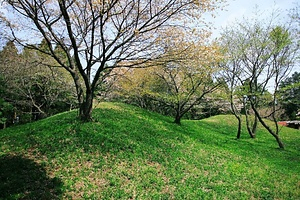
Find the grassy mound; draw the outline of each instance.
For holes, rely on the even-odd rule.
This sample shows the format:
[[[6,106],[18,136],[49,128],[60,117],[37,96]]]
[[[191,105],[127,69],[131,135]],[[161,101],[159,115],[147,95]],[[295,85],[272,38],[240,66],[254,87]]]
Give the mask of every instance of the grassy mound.
[[[183,121],[181,126],[172,123],[172,118],[166,117],[131,106],[117,103],[102,103],[99,108],[94,110],[94,122],[88,123],[82,123],[76,120],[76,111],[64,113],[34,123],[13,127],[0,131],[0,199],[145,199],[300,199],[300,131],[283,127],[281,131],[281,136],[286,146],[286,151],[279,150],[275,141],[270,135],[260,128],[256,139],[250,139],[244,129],[240,140],[235,140],[236,128],[236,122],[233,116],[217,116],[198,121]]]

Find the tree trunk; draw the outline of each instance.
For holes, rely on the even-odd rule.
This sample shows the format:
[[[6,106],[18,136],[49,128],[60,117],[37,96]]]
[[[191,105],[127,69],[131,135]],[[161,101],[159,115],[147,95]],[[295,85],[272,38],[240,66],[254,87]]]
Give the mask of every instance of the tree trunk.
[[[255,138],[256,137],[256,133],[258,121],[257,117],[255,114],[254,121],[254,122],[252,126],[252,134],[254,137]]]
[[[273,134],[275,135],[271,134],[274,136],[279,146],[279,148],[284,149],[284,145],[280,138],[277,134]]]
[[[233,95],[233,94],[231,91],[230,98],[230,103],[232,112],[238,121],[238,126],[237,135],[237,139],[240,139],[241,135],[241,131],[242,123],[241,117],[238,112],[234,104]]]
[[[84,122],[87,122],[92,120],[93,101],[93,91],[90,89],[86,89],[85,96],[84,98],[84,92],[81,85],[79,76],[78,75],[76,72],[71,72],[76,88],[77,98],[79,106],[79,119]]]
[[[92,121],[92,117],[93,103],[93,93],[91,91],[87,91],[86,93],[86,97],[84,101],[81,104],[79,108],[79,116],[80,120],[85,122]]]
[[[242,120],[240,116],[234,108],[232,104],[232,111],[234,115],[238,121],[238,126],[237,135],[237,139],[240,139],[241,133],[242,124]]]
[[[238,116],[236,116],[238,120],[238,126],[237,135],[237,139],[240,139],[241,133],[241,126],[242,126],[241,122],[241,118]]]
[[[179,112],[176,112],[174,123],[179,124],[177,125],[181,125],[181,120],[182,114],[181,116]]]
[[[263,120],[256,109],[253,105],[254,104],[251,104],[253,110],[254,110],[256,117],[257,115],[258,120],[268,131],[276,140],[279,146],[279,148],[284,149],[284,145],[280,138],[278,134],[278,132],[274,132]]]
[[[250,136],[250,137],[254,139],[255,138],[255,134],[252,132],[253,128],[253,126],[251,130],[250,125],[250,121],[248,111],[246,108],[245,112],[246,120],[246,124],[247,130]]]
[[[249,134],[251,138],[255,138],[255,136],[252,131],[253,130],[253,126],[251,130],[250,126],[250,122],[248,110],[247,105],[247,101],[244,97],[243,102],[244,109],[246,121],[246,126],[248,133]]]

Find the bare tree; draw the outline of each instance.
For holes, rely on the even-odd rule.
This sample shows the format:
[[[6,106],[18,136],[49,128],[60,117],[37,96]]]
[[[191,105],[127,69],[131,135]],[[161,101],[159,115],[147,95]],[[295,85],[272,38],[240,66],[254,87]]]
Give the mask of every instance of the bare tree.
[[[197,1],[191,0],[104,0],[97,1],[93,0],[6,0],[7,5],[7,9],[12,9],[15,15],[13,19],[7,16],[6,20],[10,26],[14,38],[23,45],[27,45],[29,37],[28,33],[36,38],[43,38],[48,46],[48,50],[40,49],[33,45],[31,47],[51,56],[57,61],[57,65],[63,67],[70,73],[73,78],[76,88],[79,105],[79,117],[85,121],[89,121],[92,117],[93,101],[96,89],[104,72],[110,69],[120,67],[133,67],[160,57],[160,44],[157,42],[159,37],[159,32],[169,26],[173,26],[184,25],[179,21],[188,20],[200,19],[200,14],[208,10],[212,10],[218,5],[219,1],[207,0],[201,0]],[[16,31],[17,27],[11,22],[18,16],[18,22],[23,31],[27,29],[25,41],[21,41],[18,33]],[[64,57],[54,51],[58,46],[64,54]]]
[[[237,91],[236,93],[238,82],[239,82],[237,78],[240,74],[241,73],[240,68],[240,59],[237,59],[236,54],[235,56],[236,51],[233,50],[234,48],[229,49],[229,47],[233,47],[235,44],[231,42],[233,41],[228,40],[224,40],[223,39],[222,44],[224,48],[224,57],[225,59],[221,62],[220,63],[220,68],[222,68],[221,75],[224,79],[227,84],[227,88],[225,85],[225,90],[229,99],[231,112],[232,112],[238,121],[238,127],[236,139],[240,139],[241,135],[242,125],[242,117],[241,110],[240,106],[237,105],[236,99],[238,99],[238,103],[241,105],[243,101],[243,100],[240,95],[238,98]]]

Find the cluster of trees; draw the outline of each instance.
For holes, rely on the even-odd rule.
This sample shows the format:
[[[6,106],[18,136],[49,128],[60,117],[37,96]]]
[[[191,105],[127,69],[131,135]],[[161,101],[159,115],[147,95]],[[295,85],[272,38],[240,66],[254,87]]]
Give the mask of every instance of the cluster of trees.
[[[66,72],[59,68],[48,68],[49,65],[54,62],[51,58],[40,53],[27,48],[23,49],[20,54],[18,50],[13,42],[8,42],[0,52],[0,118],[0,122],[3,128],[15,123],[24,123],[39,119],[61,112],[74,108],[77,104],[73,88],[73,82]]]
[[[45,50],[40,48],[36,45],[32,45],[31,47],[54,58],[59,65],[70,73],[73,79],[76,89],[77,99],[79,103],[79,116],[84,121],[88,121],[92,119],[93,100],[97,89],[101,83],[102,77],[112,69],[122,67],[132,67],[161,58],[161,54],[163,46],[159,41],[161,41],[161,33],[167,31],[170,27],[187,30],[189,24],[197,24],[201,23],[201,15],[205,12],[212,10],[219,6],[220,1],[206,0],[154,0],[150,1],[144,0],[103,0],[97,1],[91,0],[87,1],[81,0],[53,0],[49,1],[39,0],[28,1],[18,0],[5,0],[5,6],[14,14],[1,17],[9,28],[10,34],[18,44],[24,45],[28,42],[41,37],[49,47]],[[27,32],[26,37],[21,40],[17,29],[22,26],[22,33]],[[55,52],[54,48],[59,48],[61,52]]]
[[[299,32],[293,30],[292,24],[279,25],[275,23],[273,16],[266,20],[254,20],[236,24],[236,26],[224,31],[221,41],[226,57],[225,62],[220,64],[224,66],[224,76],[227,80],[229,86],[228,91],[230,98],[231,108],[239,123],[237,138],[239,138],[241,133],[241,111],[236,108],[236,102],[243,104],[244,112],[246,119],[247,129],[251,137],[255,138],[257,125],[258,121],[268,130],[270,134],[274,136],[280,148],[285,148],[279,137],[279,128],[277,123],[278,117],[278,112],[282,106],[280,103],[282,101],[284,88],[282,88],[282,84],[299,60],[299,40],[297,36]],[[262,118],[270,118],[274,123],[274,130]],[[249,118],[250,110],[254,116],[254,121]]]
[[[289,77],[281,82],[279,86],[280,88],[279,93],[280,91],[280,97],[278,100],[281,106],[284,110],[285,111],[281,114],[280,118],[286,120],[294,120],[298,118],[296,117],[300,117],[299,115],[300,111],[300,73],[298,72],[294,72],[291,77]]]
[[[3,94],[0,98],[2,121],[10,121],[6,118],[15,112],[30,113],[30,119],[48,115],[70,108],[75,105],[79,107],[79,118],[84,121],[92,120],[93,99],[98,96],[110,92],[110,98],[124,99],[128,102],[166,114],[174,116],[174,122],[179,124],[184,115],[195,115],[197,109],[201,111],[208,109],[196,106],[216,102],[228,102],[239,123],[237,138],[240,138],[241,131],[242,115],[246,116],[247,130],[253,139],[256,135],[256,127],[259,122],[273,135],[281,148],[285,148],[279,137],[277,122],[279,116],[278,111],[283,107],[286,111],[284,117],[293,118],[299,107],[299,99],[294,101],[299,93],[299,74],[295,73],[290,80],[286,77],[299,60],[299,29],[299,12],[292,13],[292,23],[280,24],[272,17],[267,20],[241,21],[223,31],[221,38],[212,42],[204,26],[200,27],[202,14],[220,7],[222,1],[206,0],[151,0],[112,0],[94,1],[68,0],[50,1],[34,0],[30,1],[16,0],[5,0],[5,8],[14,14],[0,17],[5,26],[5,34],[15,43],[9,42],[1,52],[1,90]],[[265,123],[264,118],[269,118],[274,122],[276,129],[272,129]],[[19,54],[14,43],[22,47]],[[18,31],[21,27],[23,34]],[[37,44],[32,43],[39,40]]]

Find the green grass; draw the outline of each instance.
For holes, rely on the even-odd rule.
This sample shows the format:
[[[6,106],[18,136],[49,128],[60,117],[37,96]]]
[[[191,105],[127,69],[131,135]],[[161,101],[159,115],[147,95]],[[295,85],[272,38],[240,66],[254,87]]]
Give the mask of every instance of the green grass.
[[[95,121],[90,123],[82,123],[76,120],[76,111],[60,114],[34,123],[13,127],[0,131],[0,199],[176,199],[300,199],[300,131],[283,127],[280,134],[286,146],[286,150],[279,150],[273,137],[260,127],[257,134],[257,139],[250,139],[244,128],[241,140],[235,140],[236,130],[236,121],[233,116],[221,115],[198,121],[192,121],[184,120],[181,126],[172,123],[173,119],[128,105],[116,103],[102,103],[99,108],[94,110],[93,116]]]

